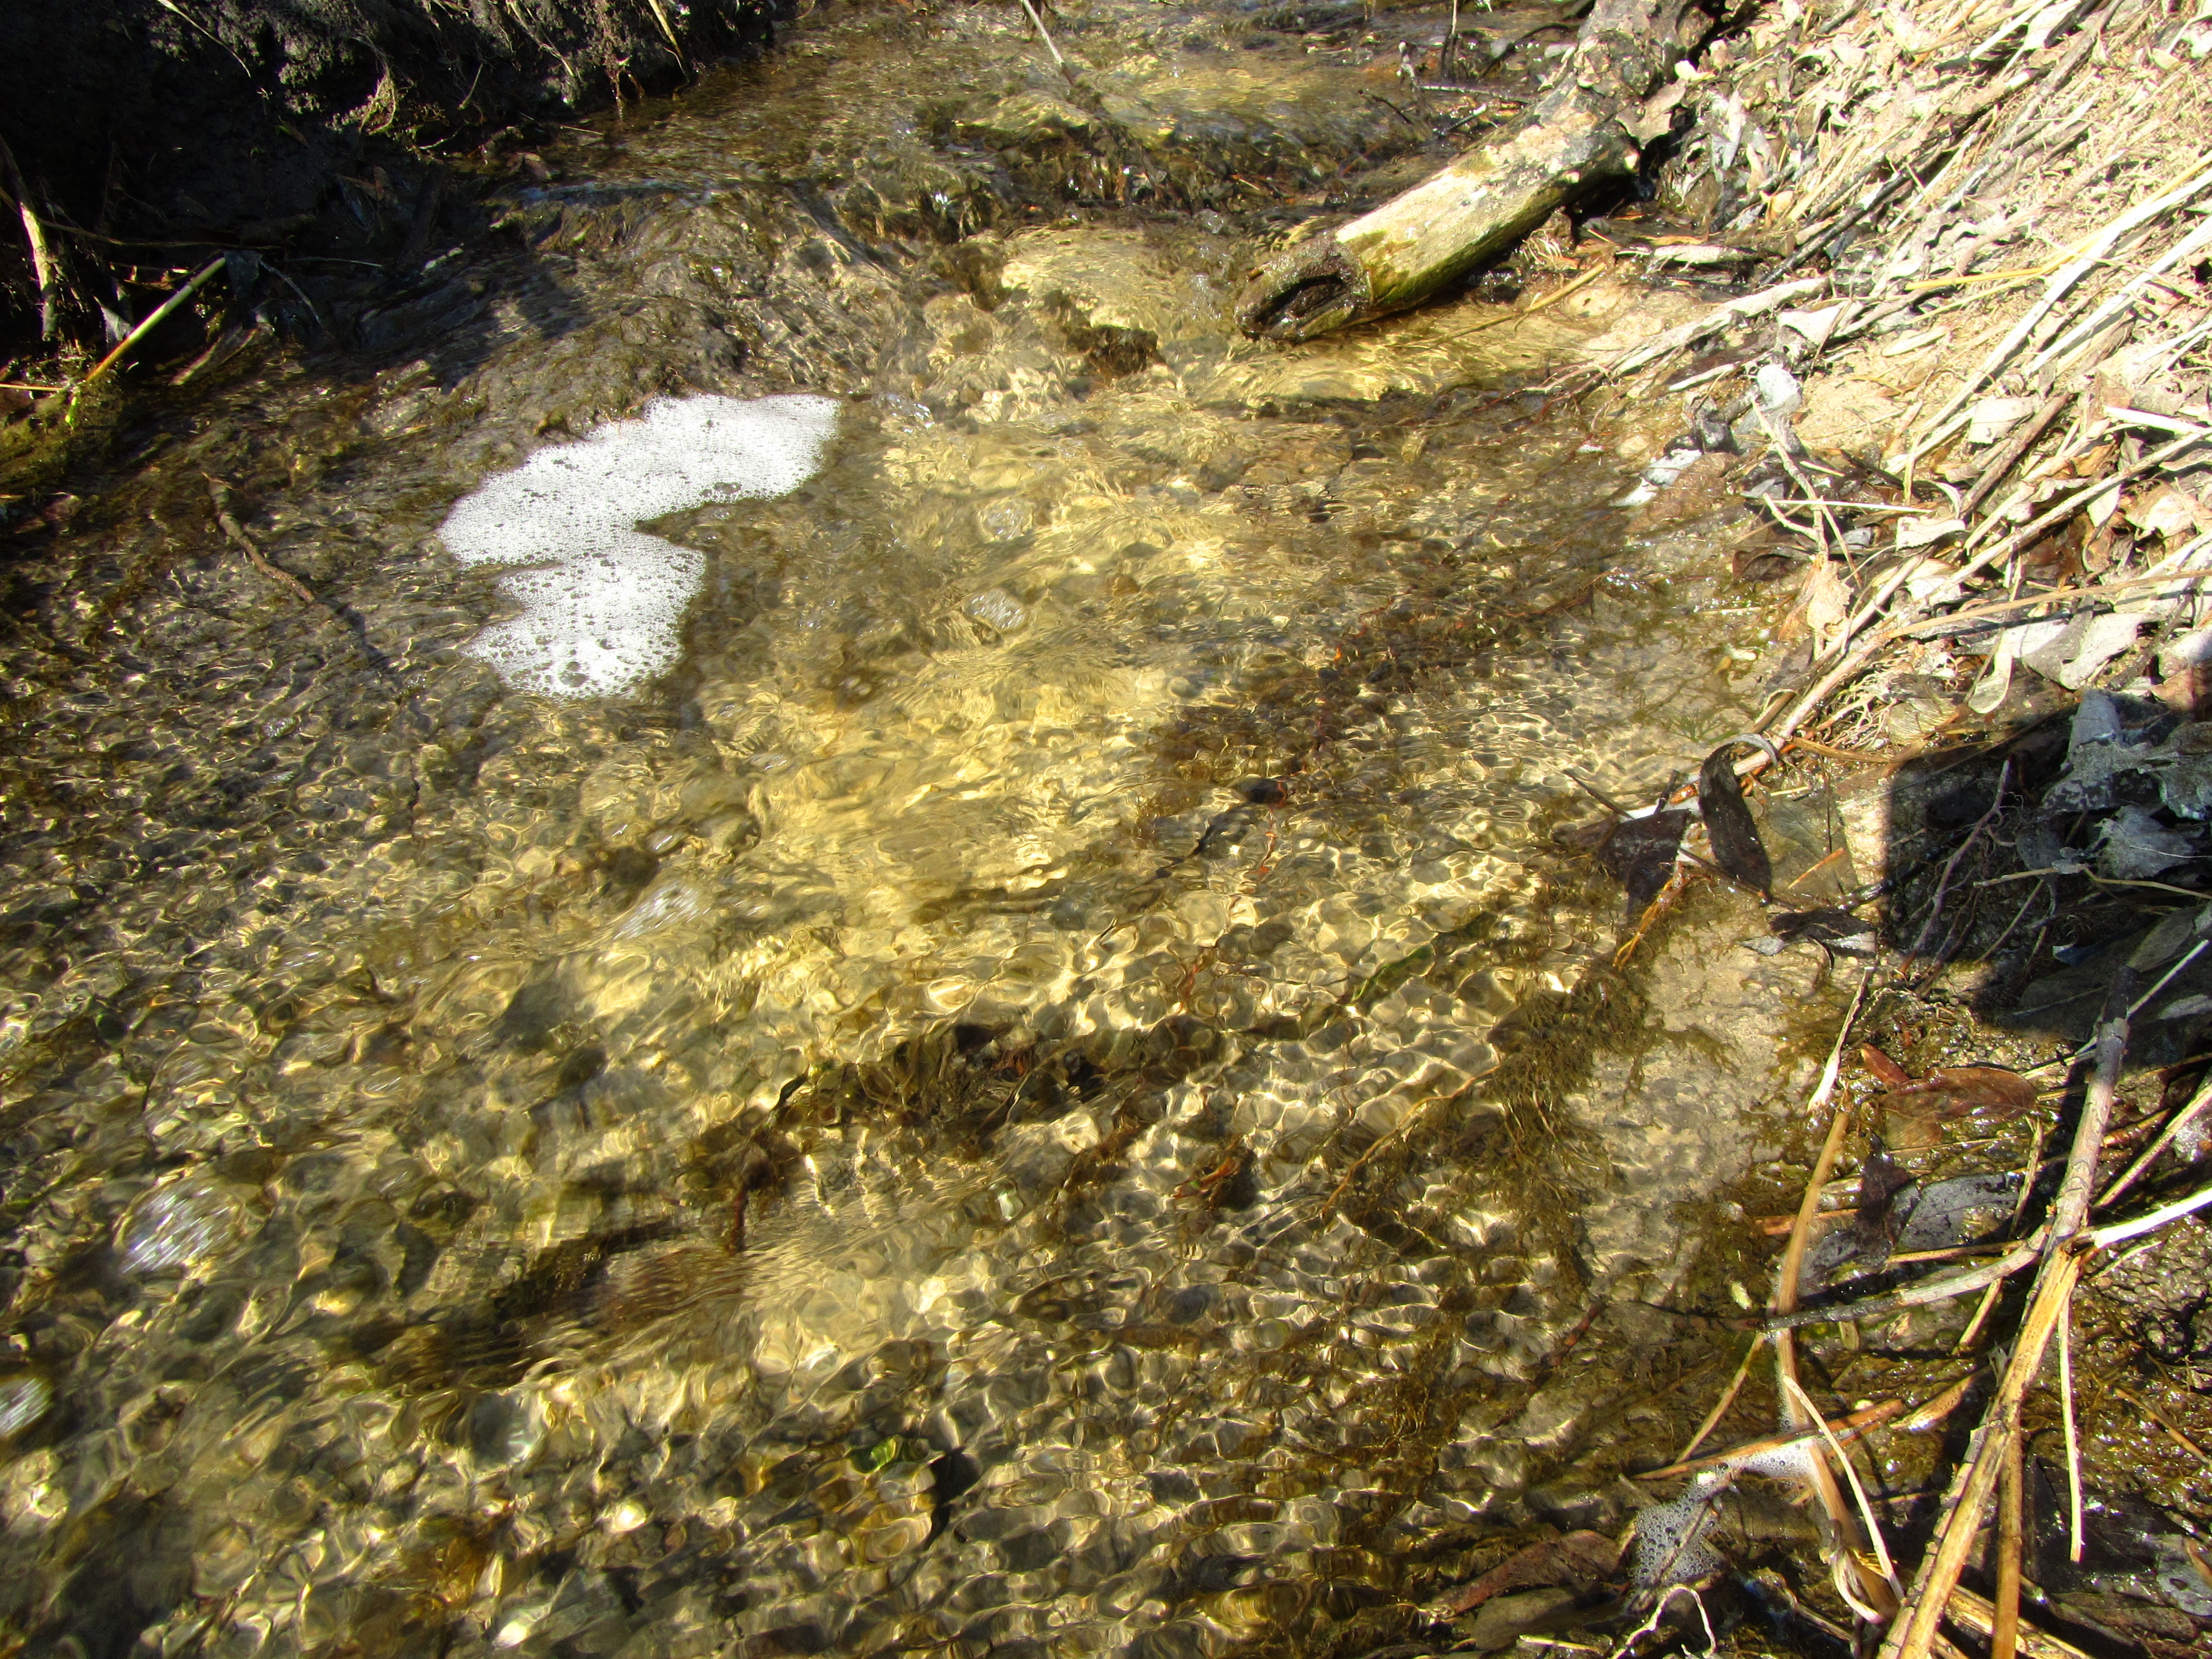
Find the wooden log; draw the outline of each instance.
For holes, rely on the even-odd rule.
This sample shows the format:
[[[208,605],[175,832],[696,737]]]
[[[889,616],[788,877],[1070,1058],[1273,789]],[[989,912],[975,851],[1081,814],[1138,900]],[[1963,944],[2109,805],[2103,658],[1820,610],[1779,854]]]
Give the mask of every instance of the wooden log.
[[[1237,307],[1239,325],[1254,336],[1298,341],[1417,304],[1540,226],[1559,208],[1600,181],[1632,173],[1640,162],[1641,144],[1671,123],[1671,96],[1650,97],[1711,24],[1692,0],[1598,0],[1554,84],[1508,136],[1478,147],[1428,179],[1338,230],[1295,245],[1267,260],[1252,274]]]

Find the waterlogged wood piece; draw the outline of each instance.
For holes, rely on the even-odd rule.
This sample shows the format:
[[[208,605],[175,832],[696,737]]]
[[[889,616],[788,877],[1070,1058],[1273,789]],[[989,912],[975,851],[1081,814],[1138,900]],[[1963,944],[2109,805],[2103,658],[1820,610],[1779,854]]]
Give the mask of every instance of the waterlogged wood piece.
[[[1598,0],[1557,81],[1510,135],[1478,147],[1425,181],[1331,234],[1310,239],[1273,255],[1254,272],[1237,307],[1239,325],[1253,335],[1300,341],[1419,303],[1537,228],[1565,202],[1600,181],[1628,174],[1639,164],[1641,144],[1669,125],[1672,107],[1645,109],[1645,99],[1663,85],[1709,22],[1687,0]]]

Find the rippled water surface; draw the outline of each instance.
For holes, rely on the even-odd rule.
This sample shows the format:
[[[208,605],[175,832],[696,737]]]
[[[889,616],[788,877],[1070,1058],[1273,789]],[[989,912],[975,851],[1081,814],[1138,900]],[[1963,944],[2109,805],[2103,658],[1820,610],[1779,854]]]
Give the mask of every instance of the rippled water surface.
[[[1615,508],[1633,468],[1533,392],[1581,325],[1462,303],[1292,351],[1235,337],[1227,305],[1258,235],[1408,159],[1377,82],[1206,13],[1105,3],[1064,21],[1093,90],[1074,95],[997,10],[827,22],[678,102],[572,135],[550,184],[505,191],[499,233],[386,298],[354,356],[269,362],[160,416],[62,540],[17,562],[5,648],[5,1334],[0,1364],[0,1627],[45,1650],[249,1653],[1356,1652],[1399,1630],[1453,1541],[1551,1516],[1604,1519],[1624,1422],[1674,1437],[1670,1388],[1707,1356],[1601,1312],[1693,1271],[1688,1212],[1772,1149],[1808,966],[1736,951],[1756,913],[1716,891],[1616,971],[1621,896],[1551,832],[1589,813],[1567,769],[1647,792],[1756,713],[1754,622],[1706,543]],[[684,391],[839,398],[823,469],[790,495],[697,507],[646,526],[704,561],[679,668],[634,696],[557,701],[509,690],[468,645],[502,603],[434,537],[453,501],[535,450]],[[300,605],[222,543],[207,474],[228,481],[250,532],[319,597]]]

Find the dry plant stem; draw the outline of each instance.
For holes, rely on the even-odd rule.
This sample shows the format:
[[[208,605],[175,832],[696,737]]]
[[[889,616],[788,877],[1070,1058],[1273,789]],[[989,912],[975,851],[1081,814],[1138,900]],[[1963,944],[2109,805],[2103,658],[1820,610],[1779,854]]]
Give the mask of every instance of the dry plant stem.
[[[1789,1387],[1799,1407],[1809,1415],[1820,1431],[1820,1437],[1841,1468],[1848,1483],[1868,1539],[1873,1547],[1882,1572],[1894,1596],[1901,1596],[1902,1589],[1883,1535],[1855,1469],[1836,1435],[1815,1403],[1794,1380]]]
[[[1832,1115],[1828,1131],[1808,1180],[1770,1299],[1770,1312],[1782,1316],[1795,1311],[1812,1221],[1818,1210],[1820,1196],[1840,1154],[1850,1116],[1848,1097]],[[1863,1567],[1857,1555],[1866,1541],[1824,1458],[1813,1462],[1811,1483],[1831,1525],[1833,1556],[1856,1571],[1869,1604],[1885,1616],[1896,1604],[1888,1582]],[[1847,1008],[1820,1081],[1808,1105],[1808,1116],[1816,1115],[1835,1096],[1844,1047],[1875,970],[1870,965],[1861,979]],[[1798,1382],[1793,1334],[1786,1328],[1773,1333],[1778,1385],[1784,1427],[1802,1431],[1809,1427],[1791,1393]]]
[[[2153,1164],[2160,1152],[2212,1106],[2212,1075],[2209,1075],[2188,1103],[2177,1111],[2124,1172],[2097,1198],[2096,1207],[2104,1208],[2126,1192]]]
[[[2008,1442],[2000,1492],[1998,1546],[1992,1627],[1990,1633],[1990,1659],[2013,1659],[2018,1647],[2019,1601],[2022,1573],[2021,1488],[2023,1475],[2023,1452],[2020,1439],[2016,1436]]]
[[[1694,1458],[1685,1458],[1657,1469],[1640,1473],[1633,1478],[1641,1480],[1655,1480],[1732,1466],[1754,1457],[1800,1446],[1820,1437],[1817,1429],[1771,1435],[1744,1443],[1723,1452]],[[1832,1425],[1832,1431],[1844,1442],[1854,1440],[1901,1415],[1906,1410],[1904,1401],[1893,1399],[1856,1411]]]
[[[1072,74],[1065,59],[1050,36],[1038,10],[1031,0],[1020,0],[1024,10],[1056,66],[1066,74]]]
[[[2129,1222],[2116,1224],[2095,1230],[2092,1237],[2098,1248],[2108,1249],[2160,1229],[2171,1222],[2212,1206],[2212,1187],[2206,1187],[2184,1198]]]
[[[2212,1455],[2179,1429],[2159,1410],[2124,1386],[2113,1384],[2113,1391],[2142,1411],[2178,1444],[2203,1462],[2212,1465]]]
[[[220,481],[210,480],[210,491],[217,521],[224,534],[242,549],[255,568],[268,578],[289,588],[305,603],[315,604],[315,595],[301,580],[272,562],[245,532],[228,509],[228,490]]]
[[[2063,1438],[2067,1456],[2069,1481],[2070,1561],[2079,1565],[2083,1556],[2082,1505],[2079,1449],[2075,1407],[2071,1352],[2071,1298],[2059,1315],[2057,1332]],[[2012,1443],[2012,1455],[2018,1455],[2018,1436]]]
[[[0,166],[3,166],[24,230],[40,301],[40,339],[52,342],[59,334],[61,288],[59,270],[46,238],[44,226],[33,207],[29,190],[4,140],[0,140]]]
[[[1942,916],[1952,880],[1960,862],[1967,851],[1976,844],[1984,831],[2001,811],[2009,779],[2010,758],[2003,763],[1994,799],[1989,807],[1948,858],[1940,875],[1938,887],[1927,919],[1914,942],[1905,954],[1907,962],[1919,956]]]
[[[1986,1638],[1992,1634],[1996,1614],[1992,1604],[1963,1586],[1954,1589],[1951,1611],[1957,1624],[1974,1634]],[[2019,1654],[2028,1659],[2089,1659],[2082,1650],[2049,1633],[2024,1626],[2016,1626]]]
[[[2071,392],[2052,393],[1984,469],[1982,476],[1960,505],[1959,517],[1970,518],[2034,444],[2039,441],[2054,420],[2075,398]]]
[[[2087,1252],[2079,1235],[2087,1213],[2101,1147],[2108,1130],[2129,1032],[2124,1011],[2133,994],[2134,974],[2124,968],[2116,977],[2095,1042],[2097,1058],[2049,1226],[2043,1266],[2013,1354],[1945,1504],[1945,1518],[1914,1582],[1904,1616],[1893,1626],[1881,1650],[1882,1659],[1924,1659],[1980,1528],[2011,1439],[2020,1433],[2021,1404],[2059,1322],[2066,1317]]]
[[[179,308],[206,283],[225,267],[225,258],[220,256],[202,267],[126,336],[88,374],[78,390],[87,389],[104,377],[138,342]]]
[[[2055,595],[2046,594],[2032,600],[2008,601],[1921,622],[1897,624],[1870,635],[1810,690],[1768,735],[1779,738],[1789,737],[1838,689],[1861,672],[1885,644],[1921,629],[1948,626],[1978,615],[1990,615],[2028,605],[2051,602]],[[2014,534],[1980,553],[1955,575],[1961,582],[2025,547],[2037,536],[2066,517],[2097,493],[2150,471],[2203,440],[2191,434],[2160,449],[2121,473],[2091,482]],[[2106,592],[2127,586],[2149,585],[2189,580],[2191,572],[2103,585]],[[1880,598],[1885,600],[1903,581],[1903,575],[1893,574]]]
[[[2179,185],[2149,199],[2117,218],[2088,240],[2079,254],[2048,280],[2043,296],[2027,309],[1930,423],[1931,439],[1923,439],[1911,453],[1917,458],[1932,446],[1931,438],[2005,365],[2051,310],[2106,258],[2121,239],[2160,216],[2186,203],[2212,183],[2212,170],[2200,155],[2197,171]]]

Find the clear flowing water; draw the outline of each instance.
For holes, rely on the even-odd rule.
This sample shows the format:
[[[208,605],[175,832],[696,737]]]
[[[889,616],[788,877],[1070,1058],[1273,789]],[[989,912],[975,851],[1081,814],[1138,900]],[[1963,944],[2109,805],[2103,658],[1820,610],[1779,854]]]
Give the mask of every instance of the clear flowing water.
[[[996,12],[846,19],[665,106],[573,134],[552,183],[501,196],[504,230],[383,304],[364,353],[260,368],[160,414],[63,538],[15,563],[5,652],[5,1353],[0,1356],[0,1628],[42,1650],[245,1654],[1346,1651],[1401,1629],[1440,1549],[1544,1517],[1603,1519],[1622,1444],[1701,1355],[1607,1310],[1682,1284],[1697,1241],[1682,1212],[1773,1152],[1809,966],[1735,950],[1756,914],[1715,892],[1616,971],[1620,895],[1551,831],[1583,816],[1566,770],[1647,790],[1747,720],[1756,625],[1707,544],[1613,507],[1633,469],[1531,392],[1578,325],[1461,303],[1294,351],[1237,338],[1227,308],[1257,234],[1419,166],[1374,82],[1210,13],[1106,4],[1063,20],[1094,89],[1076,97]],[[684,391],[838,397],[825,466],[787,496],[713,503],[647,526],[702,564],[679,668],[634,696],[560,700],[513,690],[465,646],[503,613],[490,574],[461,568],[434,534],[455,500],[536,450]],[[250,532],[318,594],[301,605],[224,544],[210,519],[206,475],[228,481]]]

